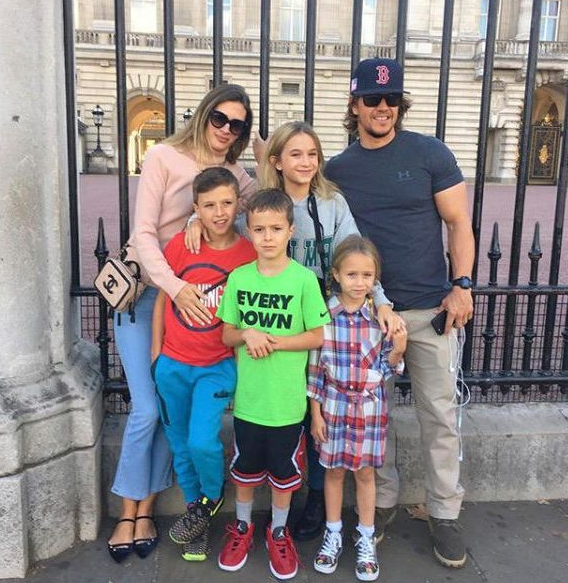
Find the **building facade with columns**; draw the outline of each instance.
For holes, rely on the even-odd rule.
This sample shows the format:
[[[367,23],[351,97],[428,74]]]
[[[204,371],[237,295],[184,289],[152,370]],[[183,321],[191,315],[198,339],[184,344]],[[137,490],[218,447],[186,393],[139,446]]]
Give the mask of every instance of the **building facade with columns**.
[[[518,141],[523,105],[525,71],[533,0],[509,0],[500,2],[488,143],[487,178],[512,183],[516,176]],[[163,6],[161,0],[126,0],[129,171],[138,172],[146,149],[164,137]],[[103,171],[113,172],[117,169],[114,44],[114,0],[75,0],[77,103],[80,119],[89,126],[85,138],[86,157],[95,149],[97,136],[90,111],[99,103],[106,114],[100,131],[105,160]],[[455,3],[445,141],[455,153],[466,177],[473,178],[475,171],[481,87],[489,0],[463,0]],[[314,125],[322,139],[326,157],[340,152],[348,141],[342,123],[348,92],[350,61],[351,5],[339,0],[320,0],[317,4],[316,49],[314,88]],[[444,0],[408,0],[406,52],[406,85],[413,103],[405,127],[431,135],[435,132]],[[288,120],[303,119],[306,0],[276,0],[271,5],[270,108],[269,117],[271,129]],[[212,0],[174,1],[176,118],[179,125],[187,108],[194,108],[212,85]],[[557,125],[564,115],[568,60],[568,0],[543,0],[542,7],[537,83],[532,121],[534,125]],[[260,0],[223,0],[224,47],[223,52],[223,80],[244,85],[250,94],[257,114],[259,98]],[[398,0],[365,0],[363,4],[361,56],[395,56]],[[540,170],[556,177],[559,132],[554,143],[534,143],[536,167],[544,158],[546,168]],[[245,162],[253,160],[250,149],[245,156]]]

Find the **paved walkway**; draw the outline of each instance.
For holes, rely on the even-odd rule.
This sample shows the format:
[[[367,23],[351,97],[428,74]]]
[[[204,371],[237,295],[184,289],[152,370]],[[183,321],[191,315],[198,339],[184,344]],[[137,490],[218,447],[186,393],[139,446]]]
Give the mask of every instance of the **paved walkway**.
[[[441,566],[433,559],[426,522],[411,518],[407,511],[401,510],[379,549],[381,572],[379,580],[385,583],[564,583],[568,580],[568,499],[548,502],[466,503],[461,518],[469,556],[464,570],[450,570]],[[30,583],[171,583],[208,582],[256,583],[275,581],[268,568],[266,551],[259,531],[255,534],[256,545],[242,571],[230,574],[220,571],[216,564],[216,556],[220,548],[224,524],[229,520],[230,514],[222,513],[214,524],[212,535],[212,555],[203,563],[187,563],[181,559],[178,547],[168,540],[163,541],[156,552],[143,561],[136,556],[117,566],[108,556],[105,541],[113,525],[105,519],[99,540],[91,543],[82,543],[55,558],[35,566],[25,580]],[[319,541],[300,544],[298,548],[305,566],[293,580],[299,582],[355,582],[353,548],[348,544],[341,558],[339,567],[335,574],[327,576],[315,572],[311,564]],[[345,511],[348,534],[352,531],[354,518],[351,511]],[[267,516],[257,513],[256,522],[260,528]],[[164,531],[171,519],[163,518],[159,523]],[[16,583],[21,580],[7,580]]]
[[[81,238],[82,285],[90,286],[97,271],[95,258],[93,254],[97,239],[98,217],[103,217],[108,249],[114,253],[118,247],[119,231],[118,200],[118,184],[116,176],[98,175],[81,175],[80,180],[80,194],[79,198]],[[499,263],[498,276],[499,283],[506,283],[508,276],[512,230],[515,202],[515,186],[488,183],[485,187],[480,244],[478,281],[481,286],[487,283],[489,276],[489,262],[487,258],[494,222],[498,222],[502,256]],[[529,186],[526,191],[519,275],[519,284],[529,283],[530,263],[527,255],[531,246],[535,222],[540,222],[540,239],[543,256],[540,263],[539,278],[540,284],[548,281],[557,188],[548,186]],[[130,206],[131,210],[130,217],[132,223],[138,177],[129,177]],[[563,241],[564,259],[568,249],[568,205],[565,213]],[[565,259],[560,266],[560,283],[566,283],[568,276],[568,263]],[[471,204],[473,200],[473,185],[469,184],[468,189]]]

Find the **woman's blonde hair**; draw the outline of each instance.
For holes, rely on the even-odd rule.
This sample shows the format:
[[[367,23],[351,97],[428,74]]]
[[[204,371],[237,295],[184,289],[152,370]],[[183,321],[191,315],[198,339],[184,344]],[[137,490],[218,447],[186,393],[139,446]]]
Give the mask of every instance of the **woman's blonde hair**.
[[[274,161],[279,160],[286,145],[291,138],[299,134],[309,135],[313,140],[317,151],[318,161],[318,169],[311,181],[310,189],[315,195],[325,199],[331,198],[338,190],[337,186],[323,176],[324,159],[322,147],[318,136],[309,123],[299,121],[285,123],[276,129],[269,140],[258,169],[259,188],[279,188],[285,191],[282,172],[276,169]]]
[[[206,137],[206,131],[210,113],[220,104],[226,102],[237,102],[242,104],[246,111],[245,127],[242,133],[231,146],[226,156],[226,160],[230,163],[234,164],[248,145],[253,119],[253,115],[248,95],[242,86],[234,84],[222,84],[211,90],[200,102],[191,118],[185,127],[162,142],[179,149],[191,152],[200,163],[208,163],[210,156],[210,149]]]
[[[359,253],[369,257],[373,260],[375,266],[376,276],[376,280],[380,280],[380,256],[375,246],[370,239],[354,234],[348,236],[335,248],[332,263],[332,269],[339,271],[342,263],[348,255],[355,253]]]

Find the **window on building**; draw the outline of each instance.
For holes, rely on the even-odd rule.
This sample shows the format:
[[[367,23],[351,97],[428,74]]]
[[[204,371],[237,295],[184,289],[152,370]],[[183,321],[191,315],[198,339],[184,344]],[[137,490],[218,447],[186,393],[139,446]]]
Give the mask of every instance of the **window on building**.
[[[362,17],[361,44],[375,44],[376,20],[376,10],[377,0],[364,0],[363,2]]]
[[[481,0],[480,5],[480,12],[479,31],[479,35],[482,40],[486,38],[488,18],[488,14],[489,0]]]
[[[157,11],[156,0],[131,0],[130,9],[130,18],[131,24],[129,29],[133,32],[140,32],[153,33],[157,32]]]
[[[281,95],[299,95],[300,91],[300,83],[296,82],[281,82]]]
[[[559,0],[543,0],[541,14],[540,33],[539,37],[541,41],[555,41],[557,38],[557,30],[559,15]]]
[[[232,26],[231,17],[232,13],[231,6],[231,0],[223,0],[223,37],[230,37],[232,33]],[[213,0],[207,0],[207,13],[206,32],[208,36],[213,36],[213,15],[214,9]]]
[[[111,21],[114,20],[114,4],[112,0],[100,0],[94,4],[93,9],[93,19],[103,21],[107,20]],[[78,13],[78,10],[74,11]]]
[[[305,0],[281,0],[280,27],[280,40],[300,41],[305,39]]]

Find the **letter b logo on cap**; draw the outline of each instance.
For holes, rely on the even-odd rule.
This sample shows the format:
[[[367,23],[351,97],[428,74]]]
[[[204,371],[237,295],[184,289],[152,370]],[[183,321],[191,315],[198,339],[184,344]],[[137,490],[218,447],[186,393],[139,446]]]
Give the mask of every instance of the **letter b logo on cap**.
[[[362,60],[355,69],[352,74],[350,91],[352,95],[357,96],[396,93],[403,93],[403,72],[402,68],[398,62],[392,59],[376,58]]]
[[[388,67],[385,65],[380,65],[376,67],[377,72],[377,76],[376,83],[380,85],[384,85],[388,84],[389,80],[390,80]]]

